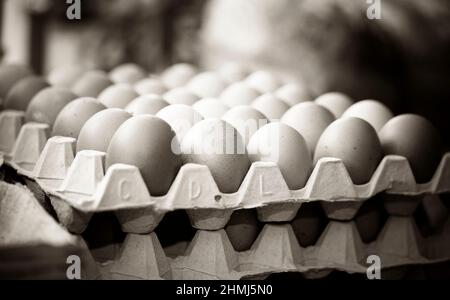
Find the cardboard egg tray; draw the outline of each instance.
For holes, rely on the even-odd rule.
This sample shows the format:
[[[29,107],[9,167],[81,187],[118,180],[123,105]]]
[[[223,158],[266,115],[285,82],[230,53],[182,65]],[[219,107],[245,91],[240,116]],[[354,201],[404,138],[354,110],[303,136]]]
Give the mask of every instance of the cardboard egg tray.
[[[380,256],[383,268],[439,262],[450,259],[450,218],[435,236],[422,238],[411,215],[425,196],[440,201],[436,195],[450,191],[450,152],[444,155],[430,182],[417,185],[407,159],[399,156],[385,156],[367,184],[359,185],[353,184],[342,161],[332,158],[323,158],[316,165],[304,188],[290,191],[275,163],[253,162],[237,193],[228,194],[220,192],[208,168],[202,165],[188,164],[182,166],[167,195],[156,197],[150,194],[137,167],[118,163],[105,170],[104,163],[105,153],[87,150],[74,154],[76,140],[68,137],[48,137],[48,125],[34,123],[23,124],[23,112],[5,111],[0,114],[0,148],[3,153],[4,163],[14,168],[25,180],[32,190],[40,190],[48,196],[60,223],[73,233],[84,232],[94,212],[113,211],[127,236],[116,259],[102,268],[107,278],[216,279],[260,278],[275,272],[300,272],[310,277],[323,277],[333,270],[341,270],[353,273],[365,273],[367,268],[366,257],[372,253]],[[185,209],[193,227],[199,230],[185,252],[174,258],[167,258],[154,231],[167,211]],[[330,221],[315,246],[301,248],[288,222],[293,221],[303,202],[319,201]],[[234,210],[256,208],[259,221],[267,223],[249,251],[235,252],[224,229]],[[363,244],[353,220],[364,201],[381,192],[384,192],[384,205],[391,216],[375,242]]]

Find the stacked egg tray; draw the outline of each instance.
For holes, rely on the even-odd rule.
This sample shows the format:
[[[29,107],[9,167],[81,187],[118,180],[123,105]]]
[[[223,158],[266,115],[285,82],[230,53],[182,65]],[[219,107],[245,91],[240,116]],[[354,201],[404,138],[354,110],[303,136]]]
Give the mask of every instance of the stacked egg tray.
[[[238,191],[231,194],[221,193],[208,168],[202,165],[188,164],[182,166],[167,195],[155,197],[150,194],[137,167],[123,164],[112,165],[105,173],[103,152],[84,150],[74,155],[76,139],[59,136],[48,138],[48,124],[23,123],[23,112],[3,111],[0,115],[0,159],[5,166],[14,169],[24,180],[32,191],[48,197],[60,223],[71,233],[80,234],[85,231],[93,214],[112,210],[127,236],[115,260],[106,264],[97,262],[103,278],[124,279],[220,279],[263,278],[273,273],[298,272],[309,278],[322,277],[335,270],[351,273],[366,273],[368,266],[367,258],[373,254],[379,256],[383,270],[401,266],[437,263],[450,260],[450,219],[439,195],[450,192],[450,152],[444,155],[430,182],[422,184],[416,183],[408,162],[404,157],[388,155],[384,157],[368,183],[361,185],[353,184],[342,161],[334,158],[322,158],[316,165],[304,188],[297,190],[289,190],[276,163],[256,162],[252,164]],[[176,210],[186,210],[192,226],[198,230],[186,250],[173,257],[167,257],[154,231],[167,212]],[[319,201],[330,221],[314,245],[302,248],[290,224],[296,216],[303,203]],[[259,221],[265,224],[249,251],[235,251],[224,229],[234,210],[256,209]],[[355,223],[355,217],[365,200],[379,194],[389,217],[374,242],[364,243]],[[416,225],[413,213],[422,202],[431,207],[430,218],[441,218],[443,225],[431,235],[424,237]]]

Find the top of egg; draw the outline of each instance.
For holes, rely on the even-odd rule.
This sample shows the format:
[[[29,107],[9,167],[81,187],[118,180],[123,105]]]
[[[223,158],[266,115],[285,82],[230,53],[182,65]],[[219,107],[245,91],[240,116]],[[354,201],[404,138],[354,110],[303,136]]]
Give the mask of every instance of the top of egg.
[[[268,71],[263,70],[259,70],[250,74],[244,81],[252,88],[256,90],[262,94],[275,92],[281,85],[280,80],[272,73]]]
[[[276,90],[274,94],[290,106],[293,106],[299,103],[312,100],[310,95],[306,88],[298,83],[289,83],[282,86]]]
[[[322,158],[327,157],[337,158],[342,160],[354,184],[366,184],[371,178],[383,156],[383,152],[381,146],[377,133],[371,125],[362,119],[352,117],[338,119],[330,124],[321,135],[314,153],[314,165]]]
[[[135,83],[134,87],[136,91],[139,95],[152,94],[164,95],[163,94],[168,91],[167,90],[166,86],[160,81],[162,80],[153,77],[149,78],[145,78]]]
[[[325,108],[313,102],[307,101],[298,104],[292,107],[285,113],[281,119],[281,122],[290,126],[297,130],[305,139],[311,152],[313,154],[318,140],[325,128],[335,119],[332,113]]]
[[[45,123],[52,127],[55,121],[57,116],[62,109],[70,102],[79,96],[76,95],[68,89],[60,87],[48,87],[43,89],[34,96],[30,102],[27,108],[25,118],[27,122],[32,122]]]
[[[109,76],[114,83],[120,83],[133,84],[146,77],[146,72],[143,68],[136,64],[132,63],[126,63],[115,67],[110,71]]]
[[[84,150],[94,150],[103,152],[107,151],[111,139],[115,132],[121,124],[131,117],[132,115],[121,109],[115,108],[110,108],[108,109],[102,110],[96,113],[86,121],[82,128],[78,137],[76,151],[78,152]]]
[[[378,101],[374,100],[364,100],[355,103],[348,108],[342,115],[341,118],[348,117],[356,117],[364,120],[374,127],[376,131],[379,131],[384,125],[389,120],[394,116],[390,109],[382,103]]]
[[[179,141],[182,141],[185,135],[186,135],[190,128],[203,119],[201,115],[190,106],[182,104],[173,104],[175,105],[170,105],[163,108],[155,115],[168,123],[176,133]]]
[[[192,105],[193,110],[194,109],[202,115],[205,119],[208,118],[220,118],[227,112],[229,108],[218,99],[216,98],[205,98],[198,101]]]
[[[179,104],[192,105],[197,101],[200,99],[197,95],[185,88],[181,87],[179,88],[175,88],[167,92],[163,95],[163,98],[170,104]]]
[[[16,64],[2,64],[0,67],[0,99],[5,97],[14,84],[20,80],[24,78],[33,74],[33,72],[27,67],[22,65]]]
[[[195,94],[202,98],[211,97],[215,97],[219,96],[221,92],[226,88],[226,84],[216,73],[212,72],[203,72],[196,75],[187,83],[186,87]]]
[[[48,82],[53,86],[57,86],[67,88],[71,88],[78,79],[85,71],[81,66],[77,65],[65,65],[63,66],[57,67],[51,70],[47,77]]]
[[[198,71],[197,68],[192,65],[185,63],[179,63],[171,66],[164,71],[161,75],[161,79],[164,85],[171,89],[183,86],[188,83],[189,80],[196,75]]]
[[[249,106],[242,105],[240,106],[236,106],[232,108],[227,112],[223,115],[222,119],[230,124],[237,129],[239,133],[242,137],[244,141],[245,145],[247,145],[252,135],[260,128],[270,122],[266,116],[256,109]]]
[[[259,111],[272,121],[281,119],[284,113],[289,109],[289,105],[284,102],[272,94],[264,94],[255,99],[252,103],[251,106]]]
[[[259,92],[252,88],[244,82],[236,82],[227,87],[221,94],[219,98],[223,103],[229,107],[232,107],[240,105],[250,105],[260,94]]]
[[[160,96],[155,94],[149,94],[147,95],[143,95],[136,98],[128,104],[125,108],[126,111],[134,115],[143,114],[149,114],[154,115],[163,108],[170,104]]]
[[[109,78],[106,73],[100,70],[91,70],[86,72],[78,78],[72,87],[73,92],[81,97],[96,97],[106,88],[113,84]]]
[[[316,98],[315,102],[320,105],[326,108],[334,114],[335,118],[339,118],[354,102],[350,97],[342,93],[336,92],[330,92],[322,95]]]
[[[31,75],[24,78],[15,83],[6,96],[3,104],[5,109],[18,110],[25,111],[32,98],[40,91],[50,85],[48,83],[43,77]]]
[[[99,102],[94,98],[86,97],[82,97],[72,101],[65,106],[59,113],[54,123],[52,132],[52,136],[61,136],[77,138],[82,128],[86,121],[96,113],[107,108]]]
[[[137,92],[131,86],[127,84],[115,84],[108,87],[101,92],[98,97],[97,100],[104,105],[109,108],[124,108],[133,100],[139,96]]]

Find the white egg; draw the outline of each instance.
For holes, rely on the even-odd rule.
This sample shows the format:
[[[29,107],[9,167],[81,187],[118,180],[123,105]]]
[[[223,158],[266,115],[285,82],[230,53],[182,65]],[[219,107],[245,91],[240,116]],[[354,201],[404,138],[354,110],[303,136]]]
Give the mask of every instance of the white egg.
[[[279,120],[283,115],[289,108],[287,104],[272,94],[264,94],[255,99],[252,103],[251,106],[259,111],[272,121],[275,120]]]
[[[173,104],[175,105],[170,105],[163,108],[155,115],[168,123],[176,133],[178,140],[182,141],[184,137],[192,126],[201,121],[203,118],[200,114],[191,107],[187,105],[181,104]]]
[[[64,66],[57,67],[51,70],[47,77],[48,82],[53,86],[55,86],[67,88],[71,88],[76,81],[85,71],[81,66],[75,65],[66,65]]]
[[[179,88],[175,88],[169,91],[163,95],[163,98],[170,104],[179,104],[192,105],[201,98],[199,98],[199,97],[192,92],[185,88],[181,87]]]
[[[222,120],[216,119],[207,119],[198,123],[191,128],[181,143],[181,150],[185,163],[192,163],[206,165],[209,169],[220,191],[226,193],[233,193],[238,190],[245,176],[250,165],[248,157],[242,138],[234,127]]]
[[[156,78],[146,78],[137,82],[134,86],[134,87],[136,91],[139,95],[152,94],[163,95],[167,90],[166,86],[158,79]]]
[[[185,63],[179,63],[172,66],[165,70],[161,75],[161,79],[164,85],[171,89],[178,87],[184,86],[189,80],[197,74],[197,69],[193,66],[189,64]]]
[[[205,119],[208,118],[220,118],[227,112],[229,108],[218,99],[216,98],[205,98],[199,101],[198,101],[192,105],[193,110],[194,109],[202,115]]]
[[[240,134],[243,138],[245,145],[247,145],[252,135],[260,128],[270,122],[265,115],[260,112],[254,108],[247,106],[242,105],[231,108],[228,112],[223,115],[222,119],[230,124],[237,129]]]
[[[145,114],[155,115],[159,111],[170,104],[164,100],[161,96],[154,94],[149,94],[147,95],[143,95],[136,98],[128,104],[125,108],[126,111],[134,115]]]
[[[294,83],[290,83],[285,85],[284,85],[278,89],[277,90],[274,94],[290,106],[293,106],[299,103],[312,100],[310,95],[306,88],[299,84]]]
[[[300,103],[290,108],[282,117],[281,122],[290,126],[297,130],[305,139],[311,152],[313,154],[318,140],[324,130],[335,119],[332,113],[325,108],[313,102],[309,102]]]
[[[374,128],[367,122],[361,119],[352,117],[338,119],[329,125],[320,137],[314,155],[314,163],[317,163],[320,158],[327,157],[332,157],[341,159],[346,167],[349,174],[354,184],[364,184],[368,182],[383,156],[383,153],[380,141]]]
[[[312,169],[312,158],[308,147],[303,137],[293,128],[283,123],[275,122],[266,125],[260,128],[251,138],[247,148],[251,162],[260,161],[276,162],[289,188],[292,190],[300,189],[305,185]]]
[[[227,87],[221,94],[219,98],[223,103],[229,107],[232,107],[240,105],[250,105],[260,94],[259,92],[249,86],[244,82],[236,82]]]
[[[350,97],[342,93],[336,92],[329,92],[318,97],[315,101],[318,104],[326,108],[334,114],[335,118],[339,118],[354,102]]]
[[[131,86],[127,84],[115,84],[108,87],[101,92],[98,97],[97,100],[104,105],[109,108],[124,108],[134,99],[139,96]]]
[[[215,97],[219,96],[221,92],[226,88],[226,84],[216,73],[212,72],[202,72],[193,77],[188,83],[186,87],[195,94],[202,98],[211,97]]]
[[[109,76],[114,83],[123,83],[132,84],[146,77],[146,72],[143,68],[136,64],[132,63],[126,63],[121,65],[120,65],[111,70],[109,74]]]
[[[280,81],[275,75],[268,71],[261,70],[253,73],[248,76],[245,81],[249,86],[261,93],[269,93],[274,92],[281,86],[281,82]]]
[[[342,114],[341,118],[348,117],[356,117],[364,120],[374,127],[377,132],[394,116],[390,109],[382,103],[378,101],[374,100],[364,100],[355,103],[351,106]]]

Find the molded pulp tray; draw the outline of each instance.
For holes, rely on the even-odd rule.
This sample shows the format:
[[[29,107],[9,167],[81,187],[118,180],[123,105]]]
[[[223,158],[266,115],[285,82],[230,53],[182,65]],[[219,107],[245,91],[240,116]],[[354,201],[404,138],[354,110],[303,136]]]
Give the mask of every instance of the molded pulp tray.
[[[135,278],[232,279],[263,276],[276,272],[299,271],[311,277],[327,275],[332,269],[364,273],[367,267],[366,259],[371,253],[380,256],[383,268],[413,264],[421,264],[444,261],[450,259],[450,221],[446,212],[437,215],[448,220],[435,235],[423,239],[411,215],[425,196],[439,208],[440,198],[436,195],[450,191],[450,152],[444,155],[431,181],[424,184],[416,184],[407,159],[399,156],[385,156],[367,185],[353,185],[342,160],[324,157],[316,165],[305,187],[294,191],[289,190],[276,164],[259,162],[253,163],[238,191],[232,194],[221,194],[207,166],[189,164],[182,166],[168,193],[160,197],[151,196],[136,166],[120,164],[113,165],[105,173],[104,162],[105,153],[87,150],[74,154],[75,139],[66,137],[53,137],[47,140],[48,128],[46,124],[28,123],[22,126],[21,115],[17,112],[5,111],[0,114],[1,146],[5,162],[25,178],[30,187],[41,189],[49,197],[61,223],[71,232],[80,233],[85,230],[93,213],[103,211],[114,211],[124,231],[129,233],[115,261],[102,267],[110,278]],[[199,229],[185,253],[173,259],[166,256],[154,231],[166,212],[181,209],[187,210],[192,226]],[[303,202],[320,201],[330,221],[316,244],[305,248],[300,246],[289,222],[293,220]],[[234,250],[223,228],[228,222],[233,210],[257,208],[258,219],[266,224],[250,250],[238,253]],[[364,245],[353,220],[363,202],[381,192],[385,193],[385,206],[390,216],[375,242]]]

